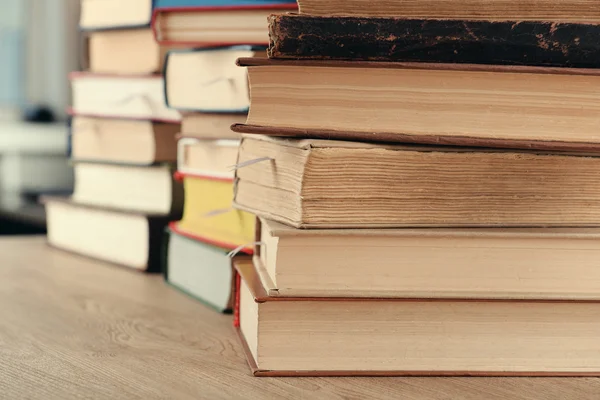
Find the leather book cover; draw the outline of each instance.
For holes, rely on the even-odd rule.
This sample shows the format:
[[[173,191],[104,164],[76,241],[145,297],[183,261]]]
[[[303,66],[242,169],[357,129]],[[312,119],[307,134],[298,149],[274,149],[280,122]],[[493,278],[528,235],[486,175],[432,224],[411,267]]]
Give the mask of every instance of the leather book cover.
[[[385,371],[374,370],[368,371],[357,370],[339,371],[321,371],[267,370],[259,368],[241,331],[240,326],[241,319],[240,310],[240,287],[242,280],[246,283],[256,303],[263,303],[271,301],[336,301],[367,301],[375,302],[388,301],[446,301],[437,299],[408,299],[354,298],[274,297],[268,295],[261,282],[253,263],[247,257],[233,260],[235,271],[236,292],[233,312],[234,316],[233,326],[237,333],[243,350],[246,356],[252,375],[259,377],[305,377],[328,376],[332,377],[353,376],[364,376],[368,377],[385,376],[474,376],[503,377],[507,376],[516,377],[522,376],[532,377],[536,376],[569,377],[600,377],[600,371],[584,372],[521,371],[410,371],[395,370]],[[517,300],[452,300],[468,302],[478,301],[487,302],[513,302]],[[546,300],[538,300],[534,302],[553,302]]]
[[[549,21],[496,21],[417,19],[339,16],[323,17],[290,13],[281,15],[270,15],[269,20],[270,44],[268,54],[270,58],[299,59],[393,61],[550,66],[561,67],[600,68],[600,25],[576,23],[560,23]]]

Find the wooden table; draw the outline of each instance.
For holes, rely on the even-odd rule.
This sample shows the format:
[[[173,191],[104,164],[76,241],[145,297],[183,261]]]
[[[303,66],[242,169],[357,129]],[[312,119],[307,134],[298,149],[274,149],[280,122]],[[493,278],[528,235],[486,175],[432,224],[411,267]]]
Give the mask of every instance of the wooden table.
[[[85,398],[102,399],[348,399],[562,399],[600,399],[600,379],[588,378],[257,378],[251,376],[238,341],[231,326],[231,316],[220,315],[164,284],[160,276],[150,276],[75,256],[48,248],[42,236],[25,238],[9,237],[0,239],[0,398],[57,399]]]

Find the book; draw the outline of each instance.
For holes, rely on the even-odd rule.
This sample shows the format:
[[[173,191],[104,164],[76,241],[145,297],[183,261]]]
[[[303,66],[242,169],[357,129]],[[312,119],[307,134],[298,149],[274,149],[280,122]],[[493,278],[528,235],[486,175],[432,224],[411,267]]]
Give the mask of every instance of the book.
[[[268,31],[265,22],[268,16],[273,13],[284,10],[293,10],[297,8],[295,2],[287,1],[259,1],[245,0],[243,1],[199,1],[189,2],[189,7],[174,6],[157,7],[153,16],[152,26],[158,43],[169,45],[177,44],[192,47],[245,44],[250,45],[268,45]]]
[[[265,292],[251,262],[237,259],[234,264],[237,271],[239,288],[234,311],[234,325],[238,331],[253,374],[257,376],[388,376],[396,375],[521,376],[600,376],[600,347],[596,335],[600,327],[600,309],[597,302],[582,302],[451,300],[412,299],[272,297]]]
[[[245,122],[247,117],[247,113],[213,113],[185,112],[182,117],[181,126],[181,131],[183,136],[211,139],[229,139],[238,140],[241,138],[241,134],[234,132],[230,129],[231,125]]]
[[[149,26],[152,18],[153,0],[128,0],[124,2],[123,0],[81,0],[80,27],[83,30],[102,30],[124,28],[136,28]]]
[[[176,228],[172,228],[167,231],[167,248],[165,257],[164,278],[169,284],[190,296],[212,307],[220,312],[231,312],[235,295],[234,274],[232,266],[232,259],[228,256],[227,251],[178,234]]]
[[[305,61],[262,59],[240,59],[239,64],[248,66],[251,106],[246,124],[232,126],[238,132],[337,139],[492,147],[518,148],[595,153],[600,149],[596,128],[600,122],[600,70],[520,66],[488,66],[468,64]]]
[[[115,163],[143,165],[149,165],[166,162],[176,162],[177,156],[177,143],[176,136],[179,132],[180,124],[148,121],[150,120],[134,120],[75,116],[72,121],[71,132],[71,157],[76,161]]]
[[[163,215],[151,215],[87,206],[74,202],[67,198],[47,197],[43,199],[46,209],[48,237],[48,242],[51,246],[90,257],[147,272],[160,272],[160,254],[163,232],[168,221],[168,217]]]
[[[162,73],[165,55],[170,48],[166,46],[159,46],[155,41],[151,29],[125,29],[105,31],[96,31],[88,33],[86,37],[87,41],[85,68],[91,72],[109,74],[131,74],[140,75]]]
[[[255,216],[232,208],[233,184],[232,179],[227,179],[205,176],[198,176],[178,174],[178,178],[183,180],[185,191],[185,197],[183,217],[176,225],[178,233],[186,234],[193,238],[222,248],[231,250],[244,245],[244,251],[250,253],[255,235]]]
[[[178,111],[168,108],[165,103],[164,88],[164,79],[159,75],[140,75],[132,76],[97,74],[82,72],[75,72],[70,75],[72,90],[72,113],[80,115],[107,117],[156,120],[172,122],[180,122],[181,116]]]
[[[185,175],[189,175],[202,176],[233,180],[234,176],[234,167],[236,163],[239,144],[240,140],[206,139],[201,139],[190,137],[181,137],[177,143],[178,151],[177,161],[178,163],[177,171]]]
[[[586,0],[566,0],[558,2],[551,0],[456,0],[452,1],[444,0],[432,0],[424,2],[419,0],[400,1],[396,0],[379,0],[375,6],[370,0],[336,0],[332,1],[312,0],[298,0],[299,13],[324,16],[331,15],[362,16],[401,16],[413,18],[425,18],[483,20],[491,19],[500,20],[526,20],[530,21],[551,20],[558,22],[585,22],[589,23],[600,22],[600,12]]]
[[[236,170],[234,206],[239,209],[298,228],[344,228],[446,226],[450,227],[499,226],[521,227],[542,226],[600,226],[600,158],[529,151],[512,151],[501,149],[487,149],[315,140],[296,140],[253,135],[243,137],[239,152],[238,164],[250,164]]]
[[[182,111],[190,111],[240,113],[247,112],[249,105],[248,80],[246,71],[236,68],[235,61],[239,56],[251,56],[264,54],[264,49],[258,49],[251,46],[235,46],[186,50],[174,50],[167,53],[165,64],[165,98],[167,106]]]
[[[181,183],[173,178],[173,170],[171,165],[165,164],[153,166],[138,166],[76,162],[74,166],[75,176],[75,186],[73,194],[73,202],[94,206],[152,214],[170,215],[175,220],[182,214],[184,194]]]
[[[599,228],[467,228],[383,229],[296,229],[270,220],[258,220],[254,264],[267,294],[273,297],[361,297],[404,298],[572,300],[600,300],[600,273],[597,268],[600,260],[600,249],[597,245],[600,234]]]
[[[595,39],[600,36],[600,24],[558,23],[554,21],[467,20],[455,19],[408,19],[400,17],[320,16],[289,13],[269,16],[270,45],[268,52],[270,58],[302,59],[432,62],[513,65],[527,65],[590,68],[599,68],[600,47]]]

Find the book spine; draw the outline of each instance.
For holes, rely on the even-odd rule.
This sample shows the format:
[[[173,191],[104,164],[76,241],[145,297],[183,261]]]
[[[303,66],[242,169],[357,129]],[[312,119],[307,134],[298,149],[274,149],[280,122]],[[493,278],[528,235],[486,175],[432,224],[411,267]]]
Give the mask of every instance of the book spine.
[[[240,327],[240,295],[241,277],[239,273],[234,269],[235,275],[235,291],[234,295],[235,297],[233,313],[233,325],[236,329]]]
[[[270,58],[297,59],[389,61],[521,65],[591,68],[600,68],[600,25],[572,23],[559,23],[540,21],[486,21],[345,17],[319,17],[295,14],[271,15],[269,21],[270,44],[268,54]]]

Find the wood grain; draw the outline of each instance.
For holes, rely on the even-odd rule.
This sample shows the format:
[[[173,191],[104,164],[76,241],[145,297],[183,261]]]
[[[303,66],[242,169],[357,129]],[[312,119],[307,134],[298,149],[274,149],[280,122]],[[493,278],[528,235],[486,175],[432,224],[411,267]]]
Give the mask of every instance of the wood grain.
[[[129,270],[75,256],[47,247],[43,237],[29,238],[0,238],[0,398],[52,399],[83,398],[106,399],[260,399],[265,398],[298,399],[386,399],[391,398],[416,399],[559,399],[563,400],[596,398],[600,390],[600,379],[588,378],[258,378],[252,377],[231,323],[231,317],[218,314],[164,284],[160,277],[143,275]]]

